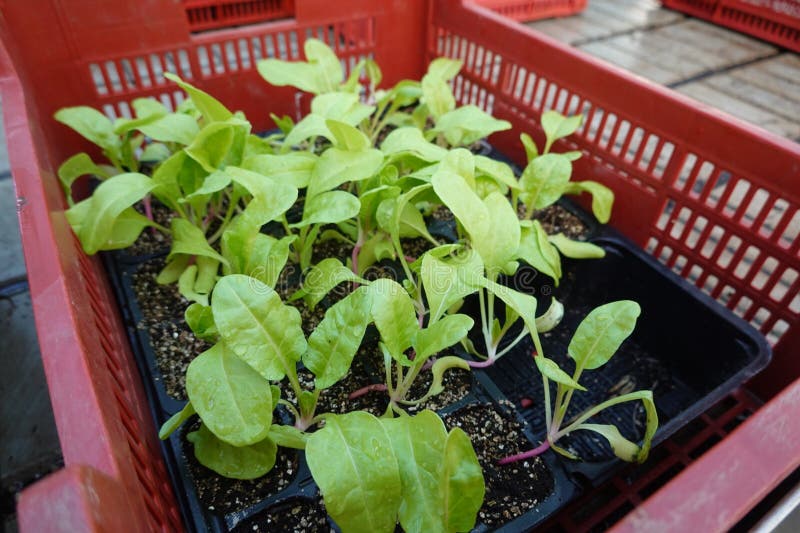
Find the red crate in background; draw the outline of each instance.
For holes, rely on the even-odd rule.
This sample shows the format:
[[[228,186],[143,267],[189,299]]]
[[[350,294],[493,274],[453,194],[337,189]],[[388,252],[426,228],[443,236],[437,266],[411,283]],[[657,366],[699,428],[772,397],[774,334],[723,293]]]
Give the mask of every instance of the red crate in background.
[[[294,0],[182,0],[190,29],[194,32],[215,29],[226,28],[284,18],[294,17]]]
[[[173,106],[185,96],[162,75],[172,70],[221,99],[228,107],[244,111],[257,131],[272,127],[269,113],[297,115],[299,103],[294,89],[269,87],[255,71],[255,62],[262,57],[300,58],[303,41],[312,36],[328,41],[348,66],[369,55],[381,63],[385,85],[421,76],[429,59],[441,55],[464,59],[464,68],[453,84],[459,102],[476,104],[513,123],[513,131],[490,139],[499,149],[520,161],[524,159],[517,135],[526,130],[540,143],[539,117],[546,109],[585,114],[584,126],[562,147],[585,153],[574,165],[578,177],[599,180],[613,189],[618,199],[611,223],[673,269],[755,325],[775,345],[772,365],[748,387],[767,402],[762,406],[742,391],[688,430],[687,440],[658,447],[648,465],[654,477],[626,492],[625,501],[594,508],[591,522],[624,516],[620,529],[722,530],[730,527],[800,464],[800,358],[800,145],[744,123],[560,44],[483,7],[455,0],[396,2],[296,0],[294,18],[199,34],[192,32],[182,4],[173,0],[148,0],[147,6],[114,0],[72,3],[69,10],[55,0],[0,3],[0,30],[5,50],[0,56],[4,118],[38,335],[66,468],[24,491],[18,507],[22,532],[69,530],[119,530],[121,515],[128,530],[179,530],[179,516],[136,367],[101,262],[85,256],[64,216],[65,199],[54,171],[67,156],[89,148],[76,134],[51,118],[55,110],[68,105],[93,105],[113,117],[130,115],[130,101],[148,95]]]
[[[547,18],[573,15],[582,11],[586,8],[587,0],[473,0],[478,4],[488,8],[502,15],[517,21],[526,22]]]
[[[796,0],[661,0],[664,6],[731,28],[800,53],[800,1]]]

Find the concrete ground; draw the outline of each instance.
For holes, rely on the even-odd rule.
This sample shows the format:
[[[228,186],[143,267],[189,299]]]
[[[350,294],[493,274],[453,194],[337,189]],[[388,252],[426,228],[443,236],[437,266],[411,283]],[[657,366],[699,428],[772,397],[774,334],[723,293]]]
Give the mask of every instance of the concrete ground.
[[[655,0],[590,0],[586,11],[575,16],[529,23],[531,27],[610,62],[791,139],[800,140],[800,57],[767,43],[661,8]],[[0,523],[9,531],[16,531],[13,513],[15,492],[58,466],[62,460],[37,344],[19,237],[14,188],[10,175],[5,138],[0,128],[0,295]],[[800,530],[800,521],[790,522],[787,531]]]

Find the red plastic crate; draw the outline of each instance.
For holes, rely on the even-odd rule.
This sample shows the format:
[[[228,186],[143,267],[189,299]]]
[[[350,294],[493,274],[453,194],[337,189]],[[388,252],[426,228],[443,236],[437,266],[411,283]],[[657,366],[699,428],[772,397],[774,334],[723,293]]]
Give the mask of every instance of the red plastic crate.
[[[182,0],[184,5],[189,26],[192,31],[200,31],[224,28],[290,17],[294,17],[294,0]]]
[[[547,18],[573,15],[582,11],[586,8],[587,0],[473,0],[478,4],[516,21],[525,22]]]
[[[574,172],[610,185],[618,198],[612,223],[671,267],[756,325],[774,344],[774,362],[751,386],[767,403],[734,430],[727,423],[717,433],[721,441],[704,454],[691,454],[681,446],[660,448],[672,463],[690,465],[653,495],[632,499],[638,506],[617,526],[622,530],[660,526],[690,531],[723,529],[732,525],[800,463],[800,380],[800,295],[800,145],[777,137],[573,50],[484,8],[454,0],[407,3],[342,0],[334,4],[320,0],[297,1],[295,19],[192,35],[182,5],[171,0],[149,0],[148,7],[111,0],[75,3],[68,10],[53,0],[1,3],[0,31],[7,53],[0,56],[8,74],[0,83],[23,240],[40,345],[67,468],[23,492],[18,509],[22,531],[51,531],[69,523],[68,530],[115,530],[121,514],[130,530],[179,530],[179,518],[136,369],[100,262],[85,256],[64,217],[65,200],[54,171],[66,157],[86,147],[74,133],[51,119],[53,111],[66,105],[91,104],[114,116],[127,115],[132,98],[152,95],[174,105],[183,95],[162,77],[165,70],[174,70],[234,108],[245,111],[256,129],[270,128],[269,112],[295,114],[297,98],[292,88],[270,89],[255,71],[255,60],[266,55],[297,59],[303,40],[311,36],[327,40],[350,66],[362,56],[374,56],[383,68],[386,84],[421,75],[431,57],[446,55],[464,59],[463,73],[454,81],[458,100],[477,104],[514,123],[514,131],[491,139],[505,153],[523,160],[517,134],[527,130],[540,142],[539,116],[546,108],[587,115],[583,128],[563,147],[583,150]]]
[[[746,33],[800,53],[800,1],[796,0],[661,0],[664,6]]]

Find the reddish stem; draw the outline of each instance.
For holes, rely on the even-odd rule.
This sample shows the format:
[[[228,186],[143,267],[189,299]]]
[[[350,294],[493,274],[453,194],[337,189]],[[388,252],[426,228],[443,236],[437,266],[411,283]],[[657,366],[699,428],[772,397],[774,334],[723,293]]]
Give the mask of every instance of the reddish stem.
[[[146,217],[152,222],[154,221],[151,202],[151,197],[148,193],[143,200],[143,204],[145,212]],[[155,235],[156,231],[155,227],[151,226],[150,229],[151,234]]]
[[[467,364],[472,368],[487,368],[494,364],[495,360],[490,358],[484,361],[467,361]]]
[[[503,465],[535,457],[543,453],[550,448],[549,440],[546,439],[542,444],[535,448],[531,450],[507,457],[499,460],[497,464]]]
[[[348,396],[348,399],[352,400],[362,396],[370,392],[377,391],[381,391],[386,392],[387,388],[385,384],[373,384],[361,388],[354,391]]]
[[[534,401],[529,398],[521,398],[520,403],[521,407],[526,408],[532,406]]]
[[[404,257],[407,263],[414,263],[416,260],[417,259],[411,256],[405,255]]]
[[[363,233],[359,228],[359,233],[358,238],[353,248],[351,255],[352,269],[353,273],[357,276],[359,275],[358,260],[358,256],[362,247],[364,243],[364,237]]]

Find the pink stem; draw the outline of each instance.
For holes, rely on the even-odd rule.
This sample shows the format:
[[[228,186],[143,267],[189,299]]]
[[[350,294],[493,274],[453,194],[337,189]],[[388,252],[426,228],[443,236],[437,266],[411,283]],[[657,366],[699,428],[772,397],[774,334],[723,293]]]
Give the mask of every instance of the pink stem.
[[[467,361],[467,364],[472,368],[487,368],[494,364],[495,360],[490,358],[484,361]]]
[[[373,384],[361,388],[354,391],[348,396],[348,399],[352,400],[362,396],[370,392],[377,391],[381,391],[386,392],[387,388],[385,384]]]
[[[404,257],[407,263],[414,263],[416,260],[417,259],[411,256],[405,255]]]
[[[151,197],[148,193],[143,200],[143,204],[146,216],[150,221],[154,221],[151,202]],[[156,231],[156,228],[151,226],[150,229],[151,234],[155,235]]]
[[[535,457],[543,453],[550,448],[549,440],[546,439],[542,444],[535,448],[531,450],[507,457],[499,460],[497,464],[503,465]]]

